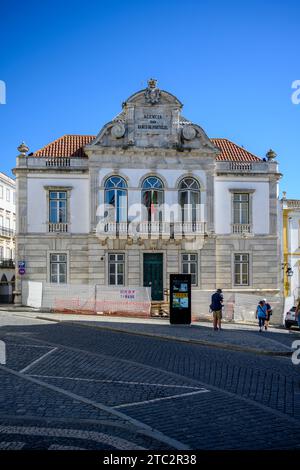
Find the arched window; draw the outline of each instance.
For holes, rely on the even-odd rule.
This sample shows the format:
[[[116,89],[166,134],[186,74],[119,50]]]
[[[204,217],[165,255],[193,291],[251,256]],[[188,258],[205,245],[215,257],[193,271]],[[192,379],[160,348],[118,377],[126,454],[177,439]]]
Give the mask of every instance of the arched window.
[[[105,204],[109,205],[113,210],[109,212],[115,223],[127,222],[127,185],[124,179],[118,176],[112,176],[106,180],[105,185]]]
[[[191,177],[187,177],[182,179],[179,185],[179,203],[181,207],[182,213],[182,222],[196,222],[201,218],[199,213],[200,209],[200,187],[198,181]]]
[[[8,281],[6,276],[4,273],[1,278],[1,281],[0,281],[2,285],[8,285]]]
[[[147,208],[148,221],[156,220],[155,216],[158,207],[164,203],[164,187],[162,181],[158,178],[154,176],[151,176],[146,178],[143,182],[142,187],[142,204]],[[159,210],[159,214],[161,218],[161,213]]]

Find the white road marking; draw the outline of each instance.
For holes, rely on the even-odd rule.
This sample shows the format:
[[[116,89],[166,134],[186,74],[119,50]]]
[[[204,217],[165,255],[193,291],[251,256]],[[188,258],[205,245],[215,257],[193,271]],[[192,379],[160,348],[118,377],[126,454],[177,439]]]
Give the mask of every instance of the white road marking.
[[[181,385],[163,384],[158,383],[156,384],[144,382],[140,383],[141,382],[127,381],[110,380],[92,379],[75,377],[55,376],[44,375],[34,374],[28,374],[32,377],[35,377],[55,379],[61,379],[79,381],[93,382],[106,383],[114,383],[130,385],[141,385],[161,387],[172,388],[180,388],[196,390],[203,390],[203,388],[202,387],[190,386]]]
[[[202,393],[206,393],[210,391],[206,389],[200,389],[202,390],[195,391],[182,394],[174,395],[166,397],[157,398],[144,401],[128,403],[115,406],[112,408],[117,409],[127,407],[137,406],[140,405],[152,403],[160,401],[173,399],[176,398],[180,398],[184,397],[198,394]]]
[[[21,450],[25,445],[25,443],[23,442],[13,441],[7,442],[3,441],[1,442],[0,443],[0,450]]]
[[[153,438],[169,445],[177,450],[190,450],[190,447],[175,439],[170,437],[148,425],[136,419],[110,407],[85,397],[66,390],[61,387],[55,386],[31,376],[28,374],[23,374],[0,364],[0,369],[6,372],[28,381],[39,385],[43,387],[69,397],[79,402],[87,404],[116,416],[138,428],[139,431]]]
[[[36,348],[51,349],[51,346],[34,345],[28,344],[14,343],[10,343],[6,342],[7,346],[29,347]]]
[[[125,439],[116,436],[112,436],[108,434],[99,432],[78,430],[74,429],[50,428],[45,427],[15,426],[0,426],[0,434],[16,434],[32,436],[55,437],[62,437],[72,439],[74,438],[93,441],[98,443],[105,444],[120,450],[145,450],[145,448]]]
[[[54,348],[52,349],[43,355],[41,356],[37,359],[21,370],[18,372],[23,373],[27,372],[31,367],[32,367],[41,361],[46,357],[48,356],[58,349],[59,348]]]
[[[87,450],[86,448],[71,446],[66,446],[58,445],[54,444],[49,447],[48,450]]]

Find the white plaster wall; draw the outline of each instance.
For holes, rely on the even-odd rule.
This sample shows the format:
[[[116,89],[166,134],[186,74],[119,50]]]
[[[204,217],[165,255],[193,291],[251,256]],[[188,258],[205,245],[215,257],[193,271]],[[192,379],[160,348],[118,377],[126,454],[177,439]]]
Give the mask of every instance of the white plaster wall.
[[[299,251],[300,237],[299,228],[300,230],[300,212],[294,212],[289,214],[288,224],[289,224],[288,234],[289,238],[288,243],[289,241],[289,252],[293,253],[291,252]]]
[[[88,176],[79,176],[59,177],[56,175],[50,175],[40,174],[42,175],[29,176],[27,181],[28,183],[28,233],[40,233],[47,232],[47,216],[48,212],[47,203],[47,192],[43,186],[61,186],[72,187],[70,198],[70,220],[69,233],[89,233],[89,180]]]
[[[240,180],[233,180],[222,178],[215,178],[215,230],[216,234],[228,234],[232,233],[232,192],[229,190],[238,189],[253,189],[255,190],[252,196],[252,212],[253,230],[254,234],[269,234],[269,185],[268,181],[256,181],[252,178]]]

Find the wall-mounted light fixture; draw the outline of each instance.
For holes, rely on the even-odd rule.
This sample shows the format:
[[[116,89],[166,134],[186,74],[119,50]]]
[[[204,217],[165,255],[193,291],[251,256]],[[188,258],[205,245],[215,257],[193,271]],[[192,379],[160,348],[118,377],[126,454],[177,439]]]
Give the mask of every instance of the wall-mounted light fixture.
[[[292,268],[289,263],[282,263],[282,269],[286,271],[285,272],[288,277],[292,277],[293,276],[293,272]]]

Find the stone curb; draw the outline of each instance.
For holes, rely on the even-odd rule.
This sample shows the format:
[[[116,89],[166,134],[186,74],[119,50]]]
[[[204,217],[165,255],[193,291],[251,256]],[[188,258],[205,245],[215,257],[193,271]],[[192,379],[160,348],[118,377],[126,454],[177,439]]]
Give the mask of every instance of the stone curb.
[[[252,353],[257,355],[278,356],[289,357],[294,353],[291,351],[275,351],[265,350],[248,347],[240,346],[232,344],[220,343],[197,339],[179,337],[168,335],[164,335],[152,333],[144,332],[130,331],[125,329],[110,327],[112,326],[94,325],[89,325],[85,323],[79,322],[70,321],[62,320],[55,320],[50,318],[42,317],[37,317],[37,318],[46,320],[55,321],[61,323],[70,324],[74,326],[78,326],[83,327],[97,329],[129,334],[139,336],[143,336],[147,337],[156,338],[169,341],[174,341],[191,344],[198,344],[204,346],[227,350]]]

